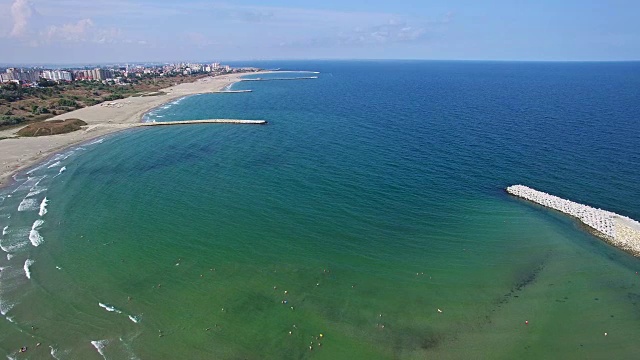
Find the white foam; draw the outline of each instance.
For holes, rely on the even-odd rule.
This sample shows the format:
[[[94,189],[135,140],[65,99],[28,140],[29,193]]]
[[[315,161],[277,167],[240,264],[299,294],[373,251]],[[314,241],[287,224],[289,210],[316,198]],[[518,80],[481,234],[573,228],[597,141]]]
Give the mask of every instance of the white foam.
[[[10,322],[15,324],[16,323],[14,319],[12,318],[14,317],[6,317],[6,319]]]
[[[61,162],[59,161],[57,161],[55,162],[47,167],[47,168],[51,168],[61,165]]]
[[[47,198],[45,197],[42,201],[40,205],[39,216],[43,216],[47,213],[47,209],[46,209],[48,202]]]
[[[21,202],[18,207],[18,211],[20,212],[36,210],[38,205],[37,204],[37,200],[35,199],[25,197]]]
[[[35,221],[29,234],[29,239],[34,247],[37,247],[41,245],[44,241],[44,239],[39,232],[40,227],[41,227],[44,222],[44,220],[39,219]]]
[[[51,351],[50,353],[53,358],[57,360],[60,360],[64,358],[68,358],[67,356],[70,352],[70,350],[66,350],[62,351],[58,348],[54,348],[53,346],[50,346]]]
[[[11,253],[17,252],[27,246],[28,246],[29,242],[28,240],[29,228],[22,228],[18,230],[7,231],[1,239],[0,237],[0,247],[4,252]]]
[[[6,243],[5,241],[1,241],[0,243],[0,247],[4,252],[9,253],[16,252],[23,249],[23,248],[29,244],[26,240],[21,242],[19,241],[11,243]]]
[[[140,358],[136,356],[133,350],[130,342],[126,341],[121,337],[119,339],[123,346],[129,358],[129,360],[140,360]]]
[[[54,179],[59,176],[65,171],[67,170],[66,166],[62,166],[64,167],[61,167],[58,173],[59,174],[57,174],[53,177]]]
[[[128,315],[129,319],[133,322],[137,324],[137,322],[138,324],[141,320],[139,316]]]
[[[2,316],[6,316],[6,315],[14,306],[14,304],[9,303],[0,298],[0,313]],[[12,320],[8,317],[7,316],[7,320],[11,321]]]
[[[31,275],[30,268],[34,263],[36,261],[29,259],[27,259],[24,264],[23,268],[26,276],[29,279],[31,279]]]
[[[76,150],[77,149],[72,149],[65,153],[59,155],[58,160],[63,161],[75,154]]]
[[[42,181],[43,180],[48,176],[46,175],[42,175],[37,181],[30,189],[30,191],[38,191],[36,190],[40,189],[39,185]]]
[[[107,304],[101,303],[99,301],[99,306],[110,312],[115,312],[119,314],[122,314],[122,311],[119,310],[114,307]]]
[[[94,145],[96,144],[100,144],[104,142],[104,138],[100,138],[98,139],[97,139],[93,141],[86,144],[84,145],[87,146]]]
[[[37,195],[48,190],[46,187],[38,187],[40,186],[32,188],[33,189],[27,194],[26,198],[29,198]]]
[[[9,254],[8,252],[6,257],[8,261],[12,259],[10,258],[13,258],[14,255],[10,253]]]
[[[91,341],[91,343],[100,355],[106,360],[105,351],[104,353],[104,348],[108,345],[109,341],[110,340],[98,340],[96,341]]]
[[[48,162],[46,163],[44,163],[30,170],[25,174],[30,175],[35,172],[47,166]]]
[[[53,347],[54,346],[50,346],[51,351],[50,352],[51,355],[54,359],[59,360],[60,360],[60,357],[58,356],[59,351],[58,349]]]

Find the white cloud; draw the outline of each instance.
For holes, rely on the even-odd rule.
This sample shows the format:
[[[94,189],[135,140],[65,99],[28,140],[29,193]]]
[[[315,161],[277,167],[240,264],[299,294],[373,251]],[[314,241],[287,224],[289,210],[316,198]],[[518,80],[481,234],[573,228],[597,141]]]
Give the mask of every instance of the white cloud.
[[[218,56],[233,57],[255,56],[262,53],[295,54],[309,53],[313,50],[320,54],[328,49],[345,53],[350,49],[383,51],[396,45],[416,48],[430,44],[445,32],[451,19],[451,13],[432,18],[378,10],[374,6],[358,11],[344,11],[325,6],[292,5],[288,6],[269,6],[254,1],[252,5],[221,0],[186,0],[181,2],[145,0],[0,0],[0,45],[14,47],[27,54],[34,47],[62,47],[82,52],[89,48],[94,49],[90,56],[96,56],[103,51],[107,54],[120,54],[121,49],[128,47],[128,52],[120,56],[171,58],[180,55],[196,57],[200,54],[214,53]]]
[[[93,31],[94,25],[93,21],[89,18],[80,20],[76,23],[70,23],[59,26],[53,26],[49,27],[45,34],[45,38],[49,41],[56,40],[61,40],[75,42],[86,41],[89,34]]]
[[[11,14],[13,22],[13,26],[9,36],[18,38],[19,37],[23,37],[27,35],[29,28],[29,21],[32,16],[35,12],[35,10],[29,0],[15,0],[11,6]]]
[[[452,21],[453,14],[447,13],[441,19],[435,20],[427,20],[394,16],[382,23],[374,24],[364,24],[346,29],[342,29],[333,33],[328,33],[324,36],[318,37],[311,36],[301,37],[297,40],[286,42],[281,42],[279,46],[292,48],[317,47],[349,47],[377,45],[387,45],[401,43],[426,43],[435,36],[448,24]]]
[[[100,44],[124,42],[123,30],[116,27],[102,27],[97,25],[92,18],[87,17],[78,20],[68,16],[69,12],[65,12],[66,16],[54,16],[41,13],[40,8],[36,9],[29,0],[15,0],[11,3],[10,10],[5,17],[11,24],[1,30],[0,38],[4,37],[13,38],[14,43],[36,47],[48,44],[75,43],[90,42]],[[129,39],[129,42],[137,42],[141,44],[138,39]],[[46,5],[48,1],[44,0],[42,5]],[[70,21],[62,22],[65,18]]]
[[[366,29],[357,30],[341,39],[343,43],[348,44],[388,43],[405,42],[410,42],[420,40],[427,34],[427,28],[424,26],[412,26],[404,22],[392,20],[385,24],[379,25]]]
[[[100,43],[114,43],[119,41],[122,39],[123,33],[121,29],[117,28],[109,28],[107,29],[98,29],[94,36],[93,41]]]
[[[117,42],[122,40],[122,31],[117,28],[101,28],[96,26],[92,19],[86,18],[73,23],[69,23],[58,26],[51,26],[41,34],[42,39],[47,42],[89,42],[100,43],[100,44]]]

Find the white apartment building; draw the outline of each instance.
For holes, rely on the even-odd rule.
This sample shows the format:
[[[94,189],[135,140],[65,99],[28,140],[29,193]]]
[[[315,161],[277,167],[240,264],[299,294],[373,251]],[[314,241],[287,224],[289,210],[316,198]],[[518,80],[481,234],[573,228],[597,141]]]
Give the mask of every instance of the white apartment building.
[[[46,70],[42,72],[42,77],[49,80],[56,81],[72,81],[73,79],[72,73],[68,71],[56,70]]]

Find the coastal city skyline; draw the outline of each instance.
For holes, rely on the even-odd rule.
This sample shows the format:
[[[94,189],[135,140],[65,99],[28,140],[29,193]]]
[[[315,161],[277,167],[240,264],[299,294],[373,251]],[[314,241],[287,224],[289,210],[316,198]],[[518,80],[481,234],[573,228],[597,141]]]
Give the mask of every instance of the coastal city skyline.
[[[208,63],[179,62],[175,63],[155,64],[135,64],[92,66],[83,66],[79,65],[63,67],[33,66],[0,66],[0,83],[16,82],[16,83],[36,85],[42,79],[60,82],[67,82],[87,80],[94,81],[94,80],[103,81],[111,80],[117,83],[124,78],[133,77],[166,76],[206,74],[215,75],[232,72],[231,66],[222,64],[218,62]]]
[[[246,1],[212,3],[190,0],[179,3],[141,0],[133,1],[110,0],[87,3],[75,0],[0,0],[0,47],[4,49],[0,62],[4,64],[59,64],[176,61],[176,54],[185,59],[206,59],[212,54],[224,61],[274,59],[392,59],[557,61],[624,61],[640,59],[640,31],[635,24],[634,16],[640,9],[640,3],[628,1],[569,1],[558,4],[549,1],[521,4],[495,0],[481,4],[465,1],[431,2],[427,4],[411,0],[399,3],[344,1],[328,1],[321,4],[307,5],[285,0],[273,1],[268,4]]]

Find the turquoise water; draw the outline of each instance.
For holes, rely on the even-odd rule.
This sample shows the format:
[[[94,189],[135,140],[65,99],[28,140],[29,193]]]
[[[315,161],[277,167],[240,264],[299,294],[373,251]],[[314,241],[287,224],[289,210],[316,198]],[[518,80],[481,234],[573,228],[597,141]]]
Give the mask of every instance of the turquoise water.
[[[1,190],[0,227],[8,226],[0,240],[5,257],[0,258],[0,353],[18,358],[98,359],[323,358],[633,358],[638,350],[634,340],[640,333],[640,261],[599,241],[571,219],[507,196],[502,188],[515,182],[640,219],[640,128],[636,118],[640,105],[640,64],[630,63],[298,62],[260,66],[320,71],[318,80],[237,83],[232,89],[252,89],[253,93],[200,95],[182,99],[148,114],[151,121],[217,118],[268,119],[267,126],[209,125],[141,129],[115,134],[58,155],[29,174],[20,174],[14,187]],[[48,201],[45,214],[39,214],[44,196]],[[29,280],[24,270],[26,260],[31,260]],[[26,354],[16,354],[20,346],[29,346]]]

